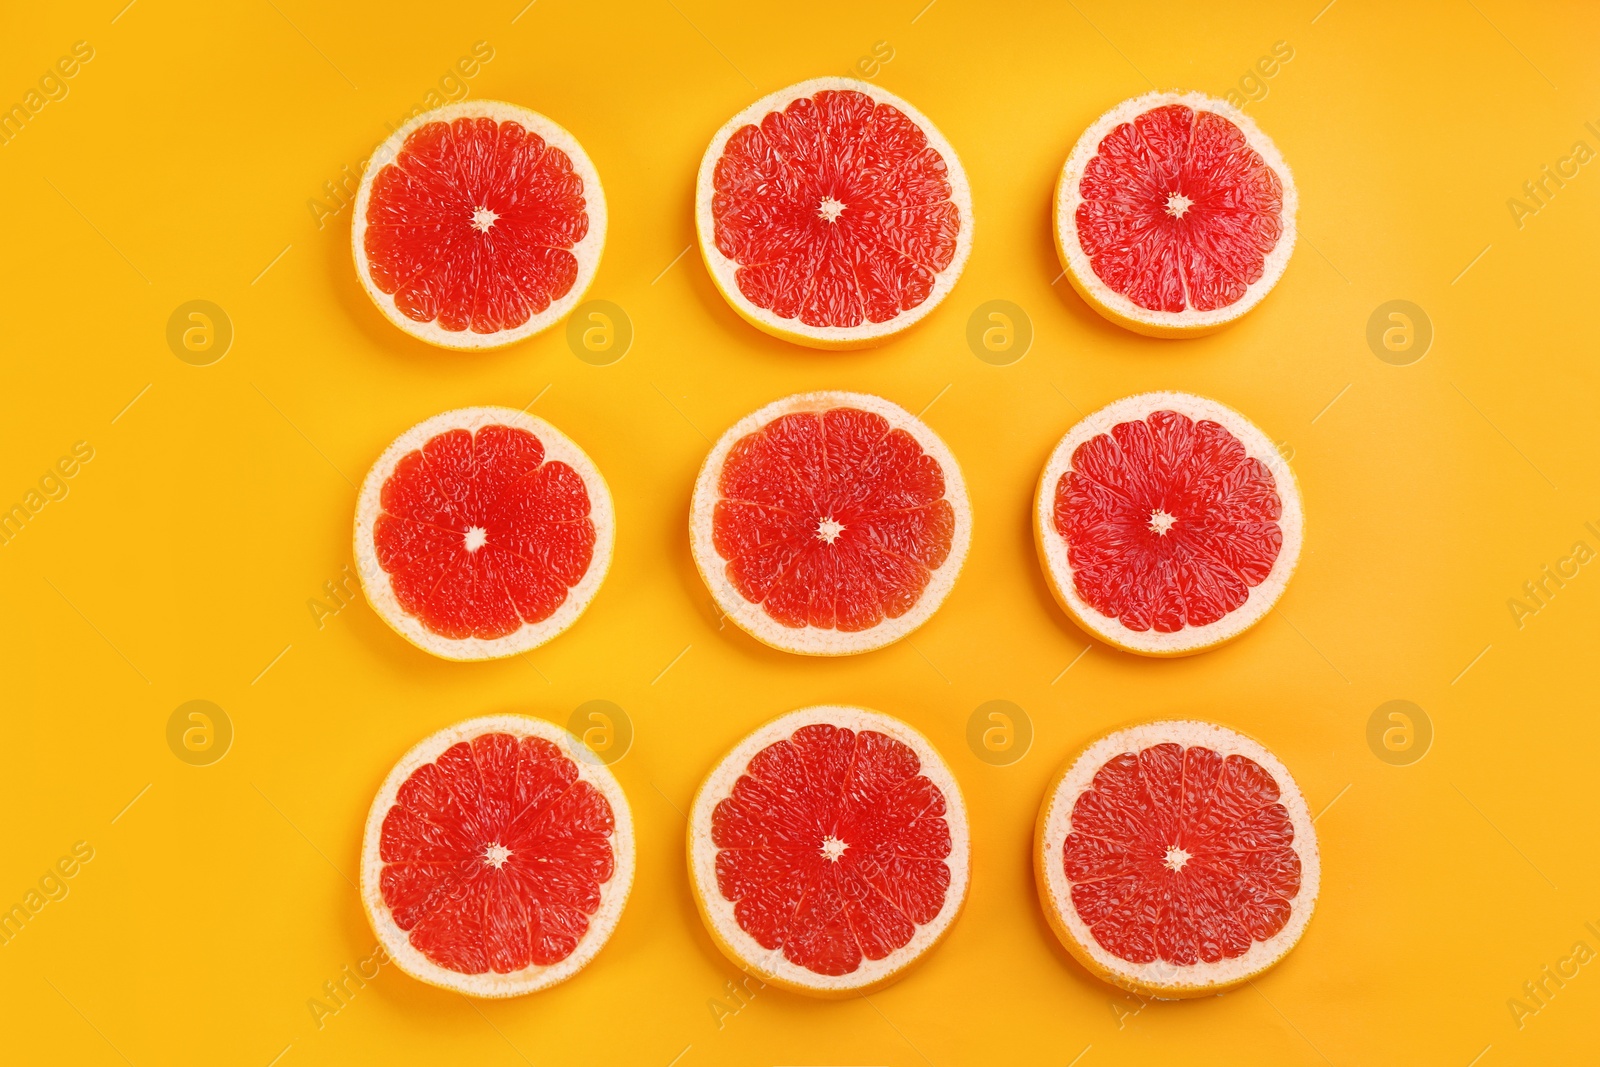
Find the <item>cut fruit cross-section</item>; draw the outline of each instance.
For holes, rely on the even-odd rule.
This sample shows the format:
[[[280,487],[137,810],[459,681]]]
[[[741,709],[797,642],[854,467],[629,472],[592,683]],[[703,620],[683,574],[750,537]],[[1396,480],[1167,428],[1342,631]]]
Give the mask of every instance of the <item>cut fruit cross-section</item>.
[[[597,270],[606,232],[606,207],[597,172],[575,137],[544,116],[514,105],[491,101],[462,101],[422,114],[405,124],[377,150],[364,172],[355,202],[352,241],[358,275],[369,297],[394,325],[425,342],[452,349],[496,348],[522,340],[563,319],[584,295]]]
[[[1034,860],[1041,905],[1064,947],[1096,976],[1144,996],[1183,998],[1217,993],[1245,982],[1277,963],[1298,942],[1314,909],[1320,885],[1320,859],[1309,809],[1287,769],[1262,745],[1232,730],[1202,721],[1170,721],[1142,724],[1101,737],[1069,761],[1048,788],[1037,823]]]
[[[797,84],[760,100],[730,120],[715,136],[700,164],[695,215],[701,251],[715,284],[738,313],[760,329],[792,342],[820,348],[857,348],[876,344],[918,322],[944,299],[960,275],[972,246],[972,207],[967,180],[953,149],[932,123],[903,100],[869,83],[841,78],[823,78]]]
[[[435,734],[416,745],[387,776],[373,803],[362,842],[361,893],[368,918],[388,955],[403,971],[425,982],[477,997],[508,997],[536,991],[565,980],[587,965],[614,931],[631,889],[635,858],[631,814],[626,798],[608,766],[585,755],[580,742],[552,723],[515,715],[472,719]]]
[[[1239,635],[1273,609],[1298,561],[1303,535],[1302,507],[1295,477],[1272,442],[1242,415],[1214,401],[1181,393],[1149,393],[1121,399],[1074,424],[1051,453],[1038,484],[1034,508],[1035,542],[1053,593],[1064,608],[1087,632],[1124,650],[1156,657],[1198,653]]]
[[[1292,176],[1274,144],[1251,119],[1227,103],[1198,94],[1156,92],[1123,102],[1093,123],[1071,151],[1056,187],[1054,225],[1059,256],[1074,287],[1103,316],[1131,330],[1157,336],[1190,336],[1215,330],[1251,310],[1280,279],[1294,246],[1297,195]]]
[[[611,495],[598,470],[578,446],[545,421],[515,409],[486,407],[450,411],[418,424],[392,443],[368,474],[360,494],[353,541],[358,570],[367,598],[382,619],[414,644],[445,659],[470,660],[508,656],[537,647],[571,626],[596,594],[609,566],[615,534]]]
[[[822,997],[856,996],[890,983],[927,955],[949,930],[965,901],[969,862],[967,817],[960,789],[943,760],[922,735],[897,719],[858,708],[814,706],[779,717],[745,738],[712,770],[694,799],[687,830],[691,885],[707,927],[721,950],[741,968],[783,988]]]
[[[963,564],[971,536],[970,506],[954,455],[925,424],[895,404],[866,394],[826,392],[792,396],[769,405],[735,424],[711,450],[697,477],[689,521],[695,563],[722,612],[765,644],[788,651],[816,655],[844,655],[879,648],[901,638],[927,620],[947,596]]]

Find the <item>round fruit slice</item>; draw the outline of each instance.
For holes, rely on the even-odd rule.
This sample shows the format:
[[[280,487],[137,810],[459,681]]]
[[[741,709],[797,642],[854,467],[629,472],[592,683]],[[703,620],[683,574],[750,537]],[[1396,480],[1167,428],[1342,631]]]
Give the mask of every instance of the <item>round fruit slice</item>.
[[[364,831],[360,889],[367,916],[382,946],[404,972],[431,984],[478,997],[510,997],[540,990],[573,976],[593,958],[614,931],[632,886],[635,851],[630,809],[621,787],[603,762],[568,756],[583,751],[581,743],[552,723],[514,715],[469,719],[418,743],[389,774],[375,798]]]
[[[598,174],[576,139],[553,121],[522,107],[494,101],[463,101],[430,111],[407,122],[377,150],[365,169],[355,202],[352,241],[357,272],[369,297],[394,325],[425,342],[452,349],[492,349],[522,340],[561,320],[581,299],[597,269],[605,237],[606,209]]]
[[[1213,994],[1243,983],[1274,965],[1298,942],[1313,911],[1319,888],[1320,864],[1313,824],[1302,794],[1282,764],[1260,744],[1227,728],[1193,720],[1149,723],[1114,732],[1093,742],[1062,769],[1046,792],[1035,832],[1035,872],[1044,913],[1066,948],[1096,976],[1145,996],[1180,998]]]
[[[875,396],[843,392],[822,392],[790,396],[749,415],[723,435],[704,462],[695,485],[690,520],[691,547],[697,567],[722,612],[760,641],[786,651],[816,655],[844,655],[872,650],[894,642],[925,622],[949,594],[964,561],[971,538],[971,512],[959,467],[947,447],[925,424],[898,406]]]
[[[1276,147],[1246,115],[1225,102],[1196,93],[1153,93],[1125,101],[1099,118],[1081,137],[1067,159],[1056,189],[1054,219],[1058,253],[1073,286],[1103,316],[1133,331],[1156,336],[1191,336],[1220,328],[1253,308],[1280,279],[1294,245],[1297,196],[1293,179]]]
[[[819,348],[856,348],[874,345],[918,322],[944,299],[960,275],[972,246],[971,190],[953,148],[929,120],[903,100],[869,83],[843,78],[822,78],[803,82],[763,98],[730,120],[714,137],[701,163],[697,185],[696,220],[701,252],[715,284],[737,312],[760,329],[792,342]]]
[[[1243,416],[1215,401],[1180,393],[1148,393],[1121,399],[1076,423],[1051,453],[1037,487],[1034,510],[1036,544],[1054,595],[1071,616],[1092,635],[1127,651],[1154,656],[1179,656],[1206,650],[1239,635],[1272,609],[1295,568],[1302,544],[1303,512],[1295,478],[1273,443]]]
[[[592,600],[611,564],[615,518],[609,491],[596,466],[578,446],[544,420],[510,408],[482,407],[445,412],[413,427],[391,444],[367,475],[360,494],[353,539],[358,570],[367,598],[384,621],[417,646],[449,660],[475,660],[508,656],[537,647],[571,626]]]
[[[691,885],[707,928],[721,950],[739,967],[781,987],[821,997],[855,996],[891,983],[930,952],[952,926],[966,898],[969,863],[968,826],[962,794],[950,770],[925,737],[898,719],[858,708],[823,706],[795,711],[771,721],[741,741],[710,773],[694,799],[687,832]]]

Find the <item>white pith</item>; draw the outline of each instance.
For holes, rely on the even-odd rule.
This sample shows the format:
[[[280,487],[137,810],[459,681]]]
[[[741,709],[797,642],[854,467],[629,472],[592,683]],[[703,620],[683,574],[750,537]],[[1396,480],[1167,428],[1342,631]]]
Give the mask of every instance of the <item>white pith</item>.
[[[1255,977],[1277,963],[1299,941],[1314,910],[1320,886],[1320,858],[1314,829],[1305,799],[1287,769],[1271,752],[1254,740],[1225,727],[1205,722],[1179,720],[1147,723],[1113,732],[1095,741],[1073,758],[1047,792],[1041,811],[1034,858],[1045,899],[1041,902],[1066,947],[1104,978],[1145,995],[1192,996],[1221,991]],[[1292,914],[1282,929],[1265,941],[1255,941],[1242,956],[1213,963],[1200,962],[1185,966],[1157,960],[1146,964],[1129,963],[1102,948],[1073,906],[1063,860],[1064,841],[1071,830],[1071,812],[1078,796],[1091,785],[1095,773],[1111,758],[1167,742],[1209,748],[1221,756],[1242,755],[1256,762],[1275,779],[1294,832],[1293,846],[1301,862],[1301,887],[1290,903]]]
[[[513,655],[541,646],[575,623],[599,590],[611,563],[615,534],[614,509],[609,489],[597,468],[581,448],[545,420],[515,409],[499,407],[457,409],[432,417],[406,431],[387,448],[366,476],[359,495],[354,534],[354,553],[363,590],[377,614],[401,636],[434,655],[453,660],[481,660]],[[400,460],[438,434],[455,428],[475,433],[487,425],[503,425],[533,433],[544,446],[545,462],[565,462],[580,476],[587,490],[596,539],[588,570],[550,617],[497,639],[453,639],[433,633],[399,604],[389,576],[378,562],[373,530],[381,509],[381,490]],[[470,528],[465,539],[469,551],[473,551]]]
[[[827,77],[805,81],[765,96],[730,119],[713,138],[701,162],[697,180],[696,219],[698,241],[704,261],[722,295],[742,317],[764,331],[794,343],[823,348],[857,348],[876,344],[914,325],[936,308],[954,287],[968,259],[972,247],[973,217],[970,185],[952,145],[925,115],[898,97],[870,83],[849,78]],[[745,125],[759,125],[764,115],[785,109],[794,100],[826,90],[862,92],[878,103],[893,106],[923,130],[929,144],[945,161],[953,201],[962,219],[952,263],[937,275],[931,292],[921,304],[879,324],[869,320],[852,327],[820,327],[805,325],[798,317],[786,319],[749,301],[738,288],[736,273],[739,265],[717,250],[712,202],[715,194],[714,172],[728,139]],[[817,210],[824,212],[827,200]]]
[[[743,739],[711,771],[695,796],[689,817],[690,875],[703,920],[711,927],[719,946],[744,970],[801,991],[829,995],[842,995],[886,984],[924,956],[945,936],[964,904],[969,879],[970,849],[966,808],[959,785],[944,760],[922,734],[898,719],[865,709],[841,706],[818,706],[793,711],[767,723]],[[752,757],[769,745],[789,737],[801,727],[825,723],[855,731],[872,730],[901,741],[915,751],[921,763],[920,773],[929,778],[945,797],[945,819],[951,836],[950,881],[941,910],[930,923],[919,926],[908,944],[879,961],[863,959],[856,971],[840,976],[819,975],[786,959],[780,947],[768,951],[737,924],[734,902],[723,897],[717,883],[715,866],[717,850],[712,838],[712,814],[718,802],[728,796]]]
[[[1054,199],[1054,226],[1059,257],[1075,286],[1103,315],[1125,326],[1169,337],[1212,330],[1237,319],[1257,305],[1280,279],[1295,245],[1298,196],[1293,177],[1276,146],[1248,116],[1223,100],[1192,92],[1155,92],[1121,102],[1092,123],[1075,144],[1059,176]],[[1101,142],[1115,128],[1152,109],[1173,104],[1216,113],[1237,126],[1249,144],[1277,174],[1283,187],[1282,234],[1272,251],[1265,258],[1262,277],[1235,303],[1208,311],[1188,309],[1178,312],[1145,309],[1106,285],[1095,272],[1077,237],[1075,211],[1081,202],[1080,185],[1085,168],[1097,154]]]
[[[764,643],[783,650],[807,655],[847,655],[879,649],[900,639],[927,621],[948,596],[962,568],[971,541],[971,509],[961,472],[952,452],[930,428],[895,403],[867,394],[831,391],[795,395],[776,401],[743,418],[720,437],[705,460],[696,479],[690,513],[690,544],[697,569],[721,611],[742,629]],[[900,618],[886,618],[875,627],[851,633],[814,627],[789,628],[771,617],[761,604],[746,600],[726,575],[727,562],[714,545],[713,518],[723,467],[729,452],[739,440],[784,415],[800,412],[820,412],[843,407],[858,408],[884,417],[892,427],[910,433],[924,452],[940,465],[945,479],[945,498],[951,504],[955,519],[950,551],[943,563],[934,571],[916,604]],[[818,538],[825,539],[819,522]]]
[[[486,100],[452,103],[412,118],[384,142],[365,166],[356,198],[352,224],[352,249],[359,278],[369,297],[391,322],[405,332],[433,345],[456,350],[496,349],[526,339],[563,319],[582,299],[593,280],[603,250],[607,226],[606,203],[598,172],[578,141],[561,126],[534,111],[508,103]],[[363,243],[372,183],[381,168],[396,159],[409,134],[429,122],[450,122],[460,118],[491,118],[498,122],[514,121],[569,156],[575,174],[581,179],[589,227],[585,237],[569,250],[577,260],[577,275],[568,293],[518,327],[489,334],[446,330],[435,321],[417,323],[399,310],[392,295],[382,292],[372,279]],[[483,207],[474,212],[474,227],[487,233],[494,223],[479,214],[494,215]]]
[[[1034,506],[1035,537],[1052,590],[1065,609],[1090,634],[1127,651],[1156,656],[1176,656],[1202,651],[1238,636],[1266,615],[1279,599],[1297,563],[1302,546],[1304,519],[1299,489],[1291,469],[1270,439],[1243,415],[1215,401],[1184,393],[1164,392],[1129,396],[1098,410],[1073,426],[1051,452],[1037,485]],[[1078,447],[1091,438],[1109,433],[1116,424],[1139,420],[1158,410],[1171,410],[1195,420],[1207,419],[1218,423],[1240,441],[1249,456],[1260,461],[1273,475],[1283,512],[1277,522],[1283,536],[1280,551],[1265,580],[1251,588],[1243,605],[1214,622],[1169,633],[1131,630],[1118,619],[1103,615],[1080,597],[1075,587],[1066,542],[1054,527],[1055,489]]]
[[[414,772],[456,744],[489,733],[506,733],[518,737],[538,736],[557,745],[564,757],[581,745],[561,727],[541,719],[510,715],[478,718],[456,724],[421,741],[406,754],[384,780],[370,810],[364,831],[360,877],[361,900],[373,929],[387,953],[402,971],[424,982],[472,996],[490,998],[510,997],[538,991],[570,978],[590,962],[614,932],[630,892],[635,868],[635,846],[630,808],[625,793],[607,766],[573,759],[579,779],[595,787],[611,807],[614,825],[612,840],[615,873],[600,888],[600,904],[574,951],[565,959],[547,967],[534,965],[516,973],[467,975],[437,965],[410,944],[409,935],[397,925],[382,898],[380,878],[384,866],[380,851],[383,820],[395,803],[399,789]]]

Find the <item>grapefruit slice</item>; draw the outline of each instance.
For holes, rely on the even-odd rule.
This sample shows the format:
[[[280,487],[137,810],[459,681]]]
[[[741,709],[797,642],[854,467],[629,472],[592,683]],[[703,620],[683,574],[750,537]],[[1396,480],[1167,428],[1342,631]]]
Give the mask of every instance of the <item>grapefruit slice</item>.
[[[487,349],[512,344],[548,328],[575,307],[594,278],[604,243],[607,215],[598,173],[576,139],[559,125],[529,109],[495,101],[462,101],[416,116],[380,146],[366,167],[356,197],[352,233],[354,260],[364,289],[383,314],[403,331],[431,344],[454,349]]]
[[[1259,303],[1282,275],[1294,246],[1297,195],[1292,176],[1274,144],[1247,116],[1224,101],[1193,93],[1155,92],[1122,102],[1094,122],[1073,147],[1060,176],[1055,194],[1054,225],[1060,261],[1073,286],[1101,315],[1133,331],[1154,336],[1191,336],[1209,332],[1235,320]]]
[[[477,997],[508,997],[533,992],[570,978],[590,961],[614,932],[632,885],[635,851],[630,808],[618,781],[601,761],[569,758],[582,744],[552,723],[516,715],[469,719],[433,735],[413,747],[388,775],[373,802],[364,832],[360,883],[366,915],[388,956],[412,978]]]
[[[721,611],[758,640],[785,651],[815,655],[844,655],[872,650],[897,641],[927,620],[948,595],[963,564],[971,539],[971,512],[959,467],[947,447],[925,424],[895,404],[874,396],[843,392],[818,392],[787,397],[748,415],[723,435],[706,459],[696,481],[690,517],[691,545],[697,568]]]
[[[379,616],[406,639],[437,656],[458,661],[507,657],[539,646],[571,626],[592,600],[608,570],[614,543],[614,514],[609,489],[594,464],[575,443],[542,419],[506,407],[480,407],[445,412],[414,426],[389,446],[368,474],[360,492],[353,545],[363,589]]]
[[[1302,507],[1295,477],[1271,441],[1242,415],[1215,401],[1180,393],[1147,393],[1121,399],[1074,424],[1051,453],[1037,487],[1034,510],[1035,543],[1057,602],[1090,634],[1126,651],[1153,656],[1179,656],[1203,651],[1237,636],[1273,609],[1298,561],[1303,535]]]
[[[736,965],[774,985],[819,997],[844,997],[869,992],[895,981],[931,951],[953,925],[966,897],[969,864],[968,823],[962,794],[950,770],[925,737],[898,719],[859,708],[818,706],[783,714],[746,737],[712,770],[695,797],[689,819],[688,856],[693,891],[707,927],[717,945]]]
[[[949,294],[971,250],[973,218],[968,181],[951,145],[930,121],[908,103],[872,84],[837,77],[810,80],[766,96],[735,116],[714,137],[702,161],[697,182],[696,218],[700,249],[715,284],[735,310],[756,327],[791,342],[818,348],[857,348],[875,345],[920,321]]]
[[[1035,830],[1035,871],[1043,911],[1065,948],[1097,977],[1147,997],[1184,998],[1217,993],[1244,983],[1277,963],[1301,939],[1319,892],[1320,862],[1313,824],[1303,796],[1284,766],[1260,743],[1224,727],[1194,720],[1140,724],[1097,739],[1066,764],[1047,790]]]

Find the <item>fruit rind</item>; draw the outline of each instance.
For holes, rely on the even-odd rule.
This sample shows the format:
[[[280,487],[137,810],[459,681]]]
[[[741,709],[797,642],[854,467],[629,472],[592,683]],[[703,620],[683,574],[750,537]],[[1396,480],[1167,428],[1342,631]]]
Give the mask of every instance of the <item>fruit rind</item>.
[[[1200,336],[1222,328],[1252,310],[1280,280],[1295,245],[1298,196],[1292,174],[1276,146],[1248,115],[1226,101],[1195,92],[1155,91],[1119,103],[1091,124],[1076,142],[1059,175],[1053,198],[1053,230],[1059,259],[1073,287],[1087,303],[1108,320],[1142,335],[1169,338]],[[1277,174],[1283,186],[1282,235],[1263,263],[1263,275],[1236,303],[1209,311],[1187,310],[1176,312],[1145,309],[1100,281],[1077,237],[1076,210],[1081,201],[1080,184],[1085,168],[1098,152],[1102,140],[1114,128],[1151,109],[1174,104],[1216,113],[1238,126],[1250,145]]]
[[[352,248],[357,274],[368,297],[389,321],[409,335],[436,346],[459,351],[477,351],[500,348],[523,341],[562,320],[583,298],[595,277],[604,247],[607,228],[607,207],[598,172],[576,138],[559,124],[532,110],[502,101],[468,100],[448,104],[410,119],[385,141],[365,164],[354,207],[352,225]],[[578,274],[569,292],[521,326],[491,334],[446,330],[435,321],[417,322],[398,310],[393,295],[384,293],[372,279],[364,246],[372,184],[381,168],[397,158],[407,137],[417,128],[428,123],[480,117],[515,122],[566,154],[584,185],[585,210],[590,224],[585,237],[570,249],[578,264]]]
[[[896,404],[875,395],[837,391],[796,394],[773,402],[740,420],[720,437],[702,464],[695,483],[689,517],[690,542],[695,565],[719,609],[741,629],[769,647],[804,655],[839,656],[871,651],[894,643],[924,624],[945,601],[961,571],[971,542],[971,506],[959,465],[950,449],[926,424]],[[738,441],[782,416],[799,412],[820,412],[843,407],[857,408],[881,416],[893,426],[911,434],[921,448],[942,467],[946,496],[956,517],[949,555],[933,574],[914,607],[898,618],[888,619],[868,630],[851,632],[815,627],[789,628],[768,615],[761,604],[746,600],[726,575],[728,561],[719,554],[714,543],[713,516],[725,459]]]
[[[364,829],[359,888],[368,921],[392,961],[406,974],[430,985],[481,998],[505,998],[536,992],[567,980],[588,964],[612,936],[630,894],[635,868],[635,845],[631,809],[623,790],[611,770],[565,729],[544,720],[525,716],[505,715],[468,719],[429,736],[408,751],[386,777],[373,802]],[[556,744],[577,768],[578,777],[597,789],[611,807],[614,827],[612,838],[615,865],[612,877],[600,885],[600,906],[590,918],[588,930],[569,957],[545,968],[535,965],[518,972],[469,975],[436,965],[410,944],[409,935],[396,924],[382,898],[380,879],[384,865],[380,849],[384,818],[395,803],[401,786],[422,766],[433,761],[454,745],[490,733],[504,733],[519,737],[538,737]]]
[[[359,495],[353,542],[358,574],[368,601],[382,620],[414,645],[441,658],[458,661],[474,661],[512,656],[541,646],[573,625],[593,600],[610,568],[615,540],[615,511],[609,488],[596,466],[577,444],[545,420],[516,409],[488,406],[447,411],[413,426],[389,445],[367,474]],[[588,570],[550,617],[499,639],[450,638],[432,632],[400,605],[387,572],[378,563],[373,530],[380,513],[382,488],[400,460],[436,435],[452,429],[464,429],[474,433],[488,425],[504,425],[534,434],[544,446],[545,462],[560,461],[572,467],[582,478],[589,496],[591,522],[595,526],[596,540]]]
[[[761,98],[734,116],[718,130],[702,159],[697,178],[695,219],[699,247],[710,277],[725,300],[744,319],[762,331],[789,342],[820,349],[848,350],[876,346],[917,324],[944,300],[960,277],[972,248],[973,218],[970,185],[955,150],[939,129],[920,111],[896,95],[870,83],[844,77],[823,77],[800,82]],[[758,125],[766,114],[784,109],[791,101],[827,90],[861,92],[878,103],[892,105],[919,126],[946,164],[952,199],[962,217],[954,259],[937,277],[933,290],[922,303],[885,323],[864,322],[856,327],[822,327],[805,325],[797,317],[786,319],[749,301],[739,289],[736,274],[739,264],[717,250],[712,202],[715,195],[715,169],[729,138],[745,125]]]
[[[1096,977],[1137,994],[1162,999],[1183,999],[1217,994],[1244,984],[1279,963],[1301,939],[1314,911],[1320,887],[1320,856],[1312,819],[1303,795],[1286,767],[1261,743],[1237,731],[1212,723],[1189,720],[1146,722],[1097,737],[1066,762],[1047,787],[1036,823],[1033,854],[1036,884],[1042,909],[1052,929],[1068,952]],[[1158,960],[1144,965],[1123,960],[1100,947],[1073,907],[1062,854],[1076,798],[1091,785],[1095,774],[1111,757],[1168,742],[1209,748],[1225,758],[1238,753],[1255,761],[1275,779],[1294,831],[1294,846],[1301,862],[1301,883],[1287,924],[1268,940],[1254,942],[1244,955],[1218,964],[1180,966]],[[1210,972],[1205,981],[1193,980],[1202,968]]]
[[[739,968],[779,988],[824,999],[839,999],[862,995],[891,984],[922,962],[950,931],[962,911],[968,890],[971,859],[967,811],[959,784],[941,756],[924,735],[899,719],[862,708],[846,706],[814,706],[780,715],[745,737],[712,769],[695,794],[688,821],[686,843],[691,888],[704,925],[720,951]],[[880,732],[913,748],[921,763],[921,772],[945,795],[945,819],[951,835],[950,880],[942,908],[932,922],[919,926],[909,943],[881,961],[864,960],[855,972],[839,976],[819,975],[787,960],[780,947],[768,951],[738,925],[733,902],[723,898],[716,880],[716,847],[712,839],[712,814],[718,802],[729,795],[753,756],[769,745],[789,738],[797,729],[817,724]]]
[[[1069,616],[1092,636],[1122,650],[1146,656],[1169,657],[1197,654],[1234,639],[1259,622],[1277,602],[1297,566],[1304,538],[1304,515],[1300,492],[1293,471],[1271,440],[1241,413],[1212,399],[1176,392],[1153,392],[1126,397],[1105,406],[1074,424],[1052,450],[1036,485],[1033,512],[1034,542],[1052,594]],[[1215,622],[1170,633],[1131,630],[1118,619],[1105,616],[1082,599],[1075,588],[1065,540],[1054,527],[1055,492],[1058,480],[1071,466],[1074,451],[1090,438],[1108,433],[1119,423],[1141,420],[1157,410],[1173,410],[1195,421],[1206,419],[1219,423],[1240,441],[1249,456],[1262,462],[1273,475],[1283,512],[1277,521],[1284,540],[1267,578],[1251,589],[1244,604]]]

